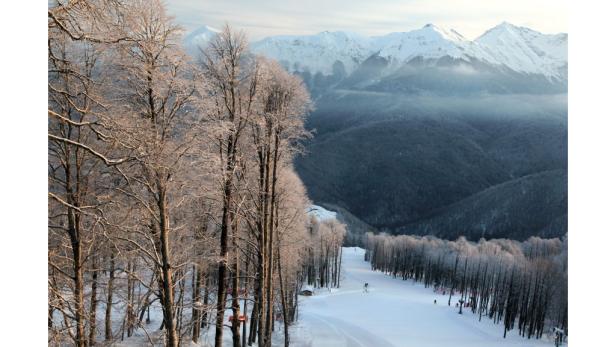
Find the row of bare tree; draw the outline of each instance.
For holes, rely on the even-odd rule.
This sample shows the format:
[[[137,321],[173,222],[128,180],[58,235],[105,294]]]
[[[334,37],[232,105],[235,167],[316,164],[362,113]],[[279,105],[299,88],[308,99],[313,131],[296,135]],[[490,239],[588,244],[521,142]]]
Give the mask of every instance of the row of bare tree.
[[[325,287],[330,288],[334,287],[339,288],[342,262],[342,246],[346,232],[346,226],[335,219],[327,219],[321,222],[316,217],[312,216],[310,220],[309,233],[312,239],[311,246],[307,251],[306,260],[304,264],[303,277],[308,284],[316,288],[321,288]]]
[[[274,62],[250,54],[244,34],[227,27],[202,50],[197,59],[186,56],[180,44],[181,33],[159,0],[75,0],[57,2],[48,9],[48,165],[49,207],[48,245],[49,343],[56,346],[71,343],[79,347],[114,342],[135,336],[152,344],[178,346],[190,340],[199,344],[213,326],[215,347],[223,346],[225,327],[230,328],[233,346],[271,346],[275,322],[284,325],[285,346],[290,343],[288,327],[297,316],[297,295],[305,278],[308,254],[312,254],[309,264],[326,263],[326,281],[339,282],[341,233],[323,254],[321,247],[333,231],[309,223],[306,214],[307,201],[305,189],[293,169],[292,160],[309,134],[304,128],[304,118],[311,107],[310,97],[299,78],[290,75]],[[160,326],[153,328],[148,324],[159,318]],[[331,272],[331,258],[338,269]]]
[[[486,240],[482,239],[478,242],[469,242],[462,237],[455,241],[448,241],[429,236],[396,236],[367,233],[365,238],[366,260],[371,262],[372,268],[406,280],[410,279],[424,283],[425,287],[434,287],[435,292],[448,296],[448,305],[452,305],[452,295],[457,294],[460,298],[456,305],[461,315],[465,307],[479,316],[480,321],[485,315],[496,323],[503,322],[504,329],[503,337],[517,326],[518,332],[521,336],[541,338],[545,332],[551,333],[555,327],[567,333],[567,239],[542,239],[534,236],[524,242],[502,239]]]

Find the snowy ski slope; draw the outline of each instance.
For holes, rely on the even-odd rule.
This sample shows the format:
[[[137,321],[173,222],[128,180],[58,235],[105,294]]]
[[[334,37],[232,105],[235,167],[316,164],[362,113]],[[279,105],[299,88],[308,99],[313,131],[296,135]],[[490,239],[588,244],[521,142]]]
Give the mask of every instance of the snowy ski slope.
[[[448,296],[438,294],[418,283],[392,278],[380,272],[371,271],[369,263],[363,261],[364,250],[359,248],[343,248],[343,277],[340,289],[320,289],[314,296],[301,298],[299,323],[294,327],[292,347],[393,347],[440,347],[453,346],[457,347],[522,346],[526,347],[553,346],[546,336],[540,341],[520,337],[515,330],[508,332],[507,338],[503,339],[502,325],[496,325],[488,319],[478,320],[478,316],[466,311],[459,315],[453,303],[459,298],[452,298],[452,308],[447,305]],[[369,282],[369,293],[363,293],[363,287],[364,282]]]

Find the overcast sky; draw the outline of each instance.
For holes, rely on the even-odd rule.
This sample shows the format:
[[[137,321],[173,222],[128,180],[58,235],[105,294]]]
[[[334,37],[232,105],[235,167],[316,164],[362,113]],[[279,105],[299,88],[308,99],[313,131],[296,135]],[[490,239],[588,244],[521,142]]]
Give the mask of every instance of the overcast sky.
[[[562,0],[366,0],[167,0],[168,9],[176,17],[176,21],[190,31],[204,24],[218,29],[227,21],[232,25],[246,30],[251,41],[272,35],[289,34],[311,34],[327,30],[333,31],[340,30],[357,32],[366,35],[378,35],[398,31],[407,31],[420,28],[428,22],[447,29],[455,29],[469,39],[474,39],[490,28],[504,21],[521,26],[525,26],[546,33],[567,32],[567,2]]]

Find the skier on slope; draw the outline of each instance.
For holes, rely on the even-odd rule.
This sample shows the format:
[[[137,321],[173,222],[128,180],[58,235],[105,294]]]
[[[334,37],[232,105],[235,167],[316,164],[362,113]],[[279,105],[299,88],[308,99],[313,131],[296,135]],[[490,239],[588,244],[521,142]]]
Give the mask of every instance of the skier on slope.
[[[367,293],[368,293],[368,285],[367,281],[364,285],[364,292]]]

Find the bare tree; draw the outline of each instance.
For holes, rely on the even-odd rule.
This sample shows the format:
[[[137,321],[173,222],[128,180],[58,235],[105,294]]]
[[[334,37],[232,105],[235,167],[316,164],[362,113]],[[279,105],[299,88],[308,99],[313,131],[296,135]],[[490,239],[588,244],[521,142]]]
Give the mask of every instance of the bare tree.
[[[543,334],[545,325],[550,324],[566,331],[567,314],[566,281],[566,241],[533,237],[524,242],[501,239],[487,241],[483,239],[476,243],[469,242],[462,237],[454,242],[438,239],[431,236],[423,237],[401,235],[393,236],[384,234],[374,235],[369,232],[366,236],[366,245],[369,259],[374,269],[387,272],[392,275],[423,282],[426,287],[433,286],[436,292],[449,292],[450,297],[455,293],[459,294],[458,313],[468,310],[478,315],[480,320],[485,315],[497,323],[503,322],[503,337],[518,324],[518,332],[521,336],[540,338]]]
[[[247,61],[247,42],[245,36],[242,32],[235,32],[227,24],[218,36],[211,41],[210,45],[202,50],[202,66],[207,79],[209,96],[214,100],[215,108],[208,114],[211,120],[217,122],[220,126],[220,132],[216,139],[220,155],[220,184],[222,207],[219,263],[218,268],[218,288],[216,330],[215,347],[222,347],[224,313],[226,306],[227,270],[229,259],[229,231],[234,222],[233,208],[234,188],[234,180],[238,164],[238,159],[240,148],[240,141],[252,111],[252,106],[256,92],[257,74],[258,68],[254,65]],[[237,333],[234,333],[234,345],[239,343]]]
[[[130,160],[122,166],[124,178],[129,184],[122,192],[140,206],[146,217],[145,227],[135,227],[130,236],[123,239],[141,252],[153,266],[153,270],[157,277],[164,319],[167,346],[177,346],[179,342],[177,331],[176,308],[174,293],[175,282],[181,278],[174,278],[175,272],[179,270],[172,251],[174,241],[180,241],[185,228],[180,221],[178,213],[190,197],[189,191],[192,187],[182,176],[193,162],[199,137],[195,127],[197,120],[191,105],[197,94],[195,78],[188,59],[179,46],[180,28],[174,24],[159,1],[133,1],[125,18],[129,26],[129,40],[118,47],[119,57],[114,61],[119,74],[116,83],[119,87],[116,96],[118,104],[115,110],[124,116],[114,120],[115,140],[122,143]]]
[[[102,231],[104,218],[103,211],[109,200],[109,184],[110,166],[121,163],[124,159],[111,157],[115,145],[106,140],[104,120],[106,116],[105,90],[109,85],[104,77],[103,54],[106,45],[100,38],[105,33],[119,37],[119,27],[110,19],[109,2],[101,1],[89,3],[76,1],[70,4],[57,4],[48,10],[48,126],[49,228],[50,304],[50,327],[55,330],[53,312],[61,312],[64,324],[59,329],[62,335],[67,335],[79,346],[84,346],[95,339],[97,265],[95,240]],[[85,275],[89,263],[92,269],[92,291],[89,315],[85,306]],[[71,287],[72,299],[65,300],[65,284]],[[85,329],[88,324],[91,332],[86,335]],[[85,17],[86,8],[92,11]]]
[[[177,347],[185,337],[197,342],[216,311],[216,345],[221,347],[228,289],[231,282],[232,335],[234,347],[254,342],[258,332],[260,346],[271,346],[274,323],[279,318],[285,326],[285,345],[290,341],[288,328],[297,312],[297,294],[303,281],[306,193],[292,168],[292,157],[301,151],[301,142],[310,135],[304,130],[304,118],[311,106],[308,93],[299,79],[290,75],[274,62],[250,55],[244,34],[228,27],[203,51],[200,70],[185,56],[179,43],[180,28],[173,23],[160,1],[80,0],[56,3],[48,10],[49,44],[49,296],[48,319],[50,342],[60,345],[70,341],[79,346],[95,345],[100,333],[108,343],[131,337],[141,328],[149,342]],[[150,310],[160,301],[163,334],[149,335]],[[245,319],[240,332],[241,300],[244,316],[248,315],[250,294],[254,299],[249,340]],[[104,320],[97,317],[97,308],[105,301]],[[216,285],[216,302],[209,297]],[[114,332],[115,322],[122,323]]]

